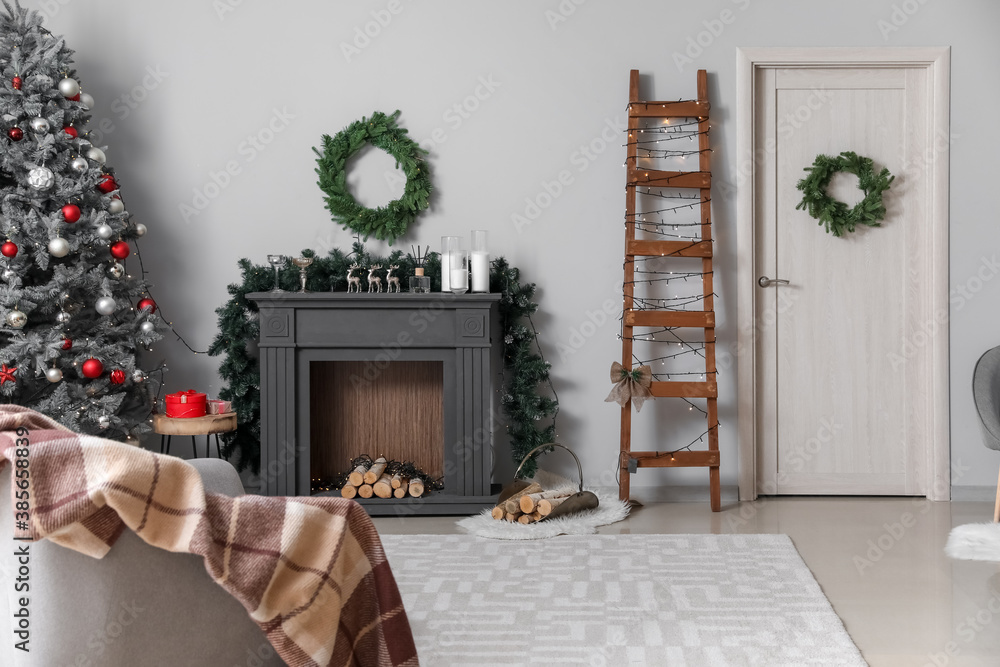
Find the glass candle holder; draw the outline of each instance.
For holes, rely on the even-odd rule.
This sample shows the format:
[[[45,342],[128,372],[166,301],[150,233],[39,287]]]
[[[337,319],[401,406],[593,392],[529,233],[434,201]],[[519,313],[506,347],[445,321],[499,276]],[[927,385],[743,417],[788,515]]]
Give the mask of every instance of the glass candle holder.
[[[461,245],[461,237],[455,236],[443,236],[441,240],[441,270],[442,292],[447,292],[451,291],[450,277],[452,253],[459,250]]]
[[[476,230],[471,232],[472,238],[472,243],[470,264],[471,270],[471,291],[475,293],[489,293],[490,269],[489,256],[487,248],[487,232],[483,230]]]
[[[451,253],[450,272],[450,291],[455,294],[462,294],[468,291],[469,283],[469,256],[467,252],[463,250],[456,250]]]

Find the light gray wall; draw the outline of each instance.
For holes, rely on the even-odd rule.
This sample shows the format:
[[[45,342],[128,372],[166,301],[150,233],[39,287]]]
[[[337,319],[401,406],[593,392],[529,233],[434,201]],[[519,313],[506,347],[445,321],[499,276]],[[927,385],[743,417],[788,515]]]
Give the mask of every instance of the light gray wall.
[[[620,353],[615,317],[598,317],[606,301],[614,311],[620,299],[624,152],[620,135],[604,129],[624,122],[629,68],[650,75],[648,98],[693,97],[695,69],[710,71],[716,182],[734,182],[736,47],[789,45],[952,45],[952,306],[952,444],[956,486],[990,485],[995,479],[998,459],[981,445],[970,400],[970,376],[977,355],[1000,340],[1000,282],[997,275],[996,157],[1000,144],[998,81],[1000,4],[986,0],[839,0],[835,2],[745,0],[701,2],[565,0],[490,2],[379,0],[360,2],[212,0],[162,2],[47,0],[35,4],[49,15],[48,27],[69,40],[85,89],[97,98],[96,119],[107,118],[114,128],[105,133],[109,162],[118,169],[129,209],[151,229],[142,251],[161,307],[193,346],[204,350],[216,332],[215,308],[227,298],[226,284],[237,279],[236,259],[247,256],[263,263],[266,253],[348,246],[352,237],[329,220],[317,187],[311,146],[371,111],[403,109],[402,121],[418,141],[437,136],[431,159],[438,196],[405,243],[438,244],[440,235],[489,229],[491,245],[540,285],[541,313],[537,319],[562,404],[560,439],[576,448],[591,479],[611,484],[618,443],[618,409],[602,402],[609,389],[608,366]],[[721,344],[734,342],[735,198],[716,191],[714,203],[719,253],[717,290]],[[168,388],[219,390],[215,359],[188,354],[178,342],[164,342],[155,353],[169,360]],[[736,483],[735,368],[720,375],[724,484]],[[530,225],[517,230],[511,219],[565,170],[573,180]],[[356,177],[363,198],[375,202],[389,197],[380,160],[370,157]],[[705,471],[647,471],[633,478],[635,485],[703,484]],[[683,444],[676,439],[653,440],[645,413],[637,421],[637,442],[662,449]],[[212,199],[186,222],[180,208],[207,189]],[[209,185],[228,165],[239,171],[223,188]],[[375,35],[348,56],[344,51],[366,27]],[[261,133],[270,142],[259,151],[246,140]],[[477,107],[463,118],[452,111],[455,104]],[[676,62],[688,47],[693,63]],[[593,160],[579,151],[591,144]]]

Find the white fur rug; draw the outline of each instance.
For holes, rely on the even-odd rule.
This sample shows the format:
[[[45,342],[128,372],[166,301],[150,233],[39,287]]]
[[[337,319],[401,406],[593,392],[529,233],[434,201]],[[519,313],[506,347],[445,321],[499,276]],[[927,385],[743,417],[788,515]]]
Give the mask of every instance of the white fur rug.
[[[1000,523],[985,523],[969,524],[956,527],[950,533],[945,549],[947,555],[952,558],[969,560],[1000,561]]]
[[[618,499],[617,494],[613,495],[594,490],[599,500],[599,508],[584,511],[568,516],[526,525],[515,522],[499,521],[492,518],[489,508],[478,515],[468,517],[457,522],[457,526],[466,532],[481,537],[504,540],[533,540],[550,538],[560,535],[584,535],[596,533],[597,527],[614,523],[622,520],[627,517],[630,509],[628,504]],[[579,490],[579,486],[568,480],[557,475],[540,470],[533,480],[541,485],[545,490],[557,489],[575,492]]]

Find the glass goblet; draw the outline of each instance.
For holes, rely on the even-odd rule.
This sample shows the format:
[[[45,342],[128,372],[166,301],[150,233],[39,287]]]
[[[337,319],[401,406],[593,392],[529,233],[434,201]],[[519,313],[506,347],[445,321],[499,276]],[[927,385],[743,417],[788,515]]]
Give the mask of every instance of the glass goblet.
[[[274,269],[275,273],[275,285],[271,292],[284,292],[279,285],[279,269],[286,263],[286,258],[284,255],[276,254],[268,254],[267,259]]]

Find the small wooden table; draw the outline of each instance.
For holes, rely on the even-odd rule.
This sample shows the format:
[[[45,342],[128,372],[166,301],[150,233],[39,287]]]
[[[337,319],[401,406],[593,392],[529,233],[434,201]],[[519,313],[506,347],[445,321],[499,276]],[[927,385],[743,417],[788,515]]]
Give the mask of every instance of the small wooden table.
[[[237,427],[237,415],[234,411],[225,414],[188,418],[172,418],[162,414],[153,414],[153,428],[154,432],[161,435],[160,453],[169,454],[170,444],[172,436],[191,436],[194,458],[198,457],[195,437],[199,435],[206,435],[206,459],[210,454],[211,435],[215,436],[218,457],[222,458],[218,434],[234,431]]]

